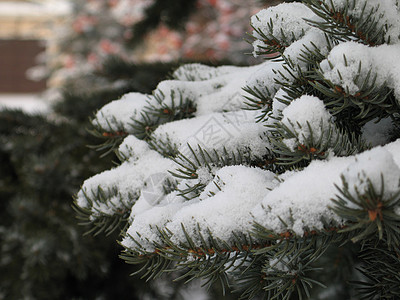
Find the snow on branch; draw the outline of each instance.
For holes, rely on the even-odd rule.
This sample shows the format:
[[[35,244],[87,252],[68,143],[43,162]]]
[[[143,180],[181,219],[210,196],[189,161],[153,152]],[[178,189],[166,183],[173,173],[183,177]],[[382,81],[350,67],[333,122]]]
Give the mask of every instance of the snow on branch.
[[[78,194],[76,205],[89,211],[89,220],[109,216],[127,206],[129,217],[121,244],[125,249],[124,259],[133,263],[143,263],[150,278],[171,270],[189,268],[188,277],[216,278],[226,273],[234,274],[244,263],[250,279],[253,268],[264,274],[259,278],[277,293],[285,293],[277,288],[279,280],[287,280],[289,292],[311,280],[293,265],[290,256],[307,266],[327,249],[330,243],[341,243],[346,240],[358,241],[375,237],[387,243],[388,247],[399,246],[398,230],[400,219],[400,143],[398,131],[400,127],[400,58],[399,39],[385,37],[385,43],[373,47],[358,40],[342,39],[322,26],[323,19],[335,18],[328,9],[323,17],[319,7],[329,2],[338,9],[345,9],[349,2],[344,0],[324,1],[308,1],[301,3],[283,4],[262,11],[252,17],[255,53],[261,52],[261,48],[279,50],[280,59],[269,60],[252,67],[212,67],[195,64],[181,66],[173,75],[173,79],[161,82],[152,95],[129,94],[101,109],[93,122],[109,131],[126,130],[129,135],[119,148],[120,166],[87,180]],[[359,1],[346,12],[356,18],[360,11],[371,8],[374,12],[385,15],[379,21],[387,25],[387,34],[398,27],[399,6],[397,1],[386,1],[380,6],[374,6],[377,2]],[[253,264],[258,255],[268,255],[268,263]],[[282,279],[268,282],[270,272],[283,275]],[[174,268],[168,269],[172,261],[178,261]],[[249,293],[258,281],[255,277]]]

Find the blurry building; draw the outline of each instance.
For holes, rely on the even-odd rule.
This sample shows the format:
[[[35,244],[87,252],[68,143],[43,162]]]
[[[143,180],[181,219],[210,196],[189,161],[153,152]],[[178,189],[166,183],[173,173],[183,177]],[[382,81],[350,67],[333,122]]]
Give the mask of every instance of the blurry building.
[[[0,0],[0,93],[26,93],[39,92],[44,90],[46,86],[45,81],[35,81],[29,80],[26,76],[27,70],[37,64],[38,55],[46,50],[48,46],[46,42],[51,36],[55,27],[65,20],[68,15],[70,7],[67,0]]]

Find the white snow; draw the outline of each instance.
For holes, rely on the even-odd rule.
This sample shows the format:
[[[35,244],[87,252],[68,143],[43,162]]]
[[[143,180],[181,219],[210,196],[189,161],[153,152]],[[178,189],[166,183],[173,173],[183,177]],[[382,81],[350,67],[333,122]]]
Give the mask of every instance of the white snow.
[[[214,112],[233,111],[242,109],[245,107],[242,88],[247,79],[255,70],[261,68],[258,65],[250,67],[221,67],[217,68],[205,67],[199,67],[195,65],[190,66],[205,76],[191,77],[187,70],[181,69],[176,72],[177,76],[186,80],[180,80],[162,81],[157,87],[154,94],[163,100],[163,104],[170,106],[175,103],[181,98],[185,100],[188,99],[195,103],[197,116],[208,114]],[[187,78],[198,79],[197,81],[187,81]]]
[[[365,80],[370,86],[376,74],[376,79],[375,86],[385,85],[393,89],[398,100],[400,99],[400,44],[390,45],[382,45],[374,47],[369,47],[365,45],[354,42],[346,42],[338,45],[330,52],[328,58],[321,62],[320,66],[325,78],[329,80],[336,85],[342,86],[349,94],[354,95],[360,92]],[[369,80],[367,77],[368,71],[372,71]],[[359,75],[359,80],[355,82],[356,75]],[[359,71],[360,65],[362,69]]]
[[[325,224],[340,225],[346,222],[331,209],[339,192],[337,187],[346,189],[355,197],[365,194],[370,183],[378,194],[384,185],[383,201],[394,195],[400,188],[400,139],[389,144],[389,131],[393,129],[392,120],[373,120],[362,127],[362,138],[375,147],[370,150],[347,157],[338,157],[332,152],[323,160],[312,161],[307,167],[277,174],[255,167],[240,165],[218,167],[216,163],[204,167],[198,158],[197,179],[174,179],[179,190],[199,184],[206,187],[188,200],[177,190],[166,193],[162,188],[168,171],[175,171],[179,166],[148,147],[146,142],[131,136],[127,137],[119,149],[124,161],[121,166],[88,179],[78,197],[78,205],[92,209],[94,216],[115,213],[115,207],[132,206],[128,231],[121,243],[126,247],[145,252],[154,250],[157,243],[163,243],[158,231],[165,230],[174,243],[183,244],[187,241],[183,226],[197,247],[202,245],[201,236],[232,242],[235,231],[250,235],[254,221],[278,234],[289,231],[301,236],[308,230],[322,230]],[[295,150],[297,143],[322,140],[322,144],[327,145],[339,134],[335,124],[336,118],[329,113],[322,98],[304,95],[287,104],[280,101],[289,98],[282,86],[296,80],[290,74],[284,61],[267,62],[251,67],[211,67],[195,64],[180,67],[174,74],[174,80],[162,81],[152,95],[129,94],[98,111],[95,121],[113,130],[128,129],[133,119],[141,120],[141,114],[148,104],[156,108],[178,105],[180,101],[191,100],[196,109],[192,118],[172,121],[159,126],[151,135],[153,145],[168,143],[193,160],[197,158],[189,151],[188,144],[199,155],[198,145],[210,152],[215,149],[219,155],[226,149],[229,153],[239,151],[251,154],[253,159],[265,158],[269,148],[270,128],[265,126],[280,122],[296,134],[296,139],[282,141]],[[324,35],[308,24],[303,18],[317,19],[305,5],[297,3],[283,4],[262,11],[252,18],[252,25],[271,38],[275,37],[286,43],[284,54],[303,71],[309,67],[302,59],[303,51],[314,44],[326,58],[318,67],[324,77],[353,96],[362,91],[364,80],[371,85],[376,74],[376,84],[393,89],[396,100],[400,102],[400,44],[394,35],[399,26],[399,4],[393,0],[383,1],[371,0],[368,5],[387,15],[379,21],[387,25],[391,39],[390,43],[373,47],[355,42],[339,42],[329,53]],[[244,96],[254,97],[241,89],[245,86],[261,92],[272,101],[272,110],[261,123],[254,120],[262,111],[243,111]],[[99,186],[105,189],[116,189],[106,202],[95,199],[88,201],[81,195],[83,191],[96,193]],[[254,44],[255,50],[262,45],[263,36],[254,31],[254,36],[259,39]],[[350,208],[362,209],[358,203],[348,202]],[[340,8],[346,1],[332,0]],[[357,6],[352,13],[357,16],[361,8]],[[271,19],[275,27],[267,27]],[[139,249],[135,241],[144,246]],[[367,75],[370,70],[372,75],[368,80]],[[400,208],[395,208],[395,213],[400,213]]]
[[[257,111],[242,111],[237,112],[219,113],[215,113],[189,119],[185,119],[164,124],[158,127],[152,135],[155,140],[166,143],[168,142],[177,147],[181,153],[189,157],[193,156],[188,145],[197,153],[198,145],[203,149],[211,153],[215,150],[221,155],[225,149],[230,153],[237,153],[237,151],[251,153],[252,157],[261,157],[266,153],[266,149],[268,142],[265,136],[266,129],[262,123],[256,123],[255,118],[259,112]]]
[[[68,15],[71,11],[72,5],[70,1],[62,0],[53,0],[49,1],[26,1],[22,2],[18,1],[0,1],[0,16],[38,16],[42,17],[45,15]]]
[[[339,224],[343,222],[330,208],[333,204],[331,200],[339,193],[334,184],[342,187],[341,174],[345,178],[350,188],[351,193],[355,194],[355,186],[359,185],[357,190],[362,194],[365,189],[365,176],[369,177],[374,188],[379,194],[382,183],[380,174],[384,172],[385,197],[389,197],[399,190],[400,177],[399,166],[394,162],[400,158],[399,152],[390,154],[385,148],[376,148],[355,156],[345,157],[335,157],[322,161],[314,161],[302,171],[291,172],[285,181],[267,195],[259,205],[254,208],[252,212],[256,222],[275,232],[281,232],[287,230],[291,230],[299,235],[303,235],[305,227],[310,230],[323,228],[323,219],[336,222]],[[400,141],[396,141],[389,146],[400,151]],[[282,219],[286,224],[285,226],[281,221]],[[349,208],[354,206],[349,203]]]
[[[379,0],[370,0],[366,1],[355,1],[355,6],[348,5],[347,10],[348,10],[348,14],[353,16],[358,19],[362,14],[366,15],[373,11],[376,19],[373,21],[378,21],[378,26],[388,26],[387,31],[385,34],[385,39],[387,43],[389,40],[389,35],[391,43],[397,43],[400,39],[400,8],[397,0],[387,0],[383,1]],[[343,0],[324,0],[323,2],[330,8],[332,8],[332,4],[336,11],[344,10],[346,3],[354,3]],[[365,4],[365,10],[363,10]]]
[[[120,145],[118,149],[119,154],[125,158],[125,160],[135,161],[140,159],[139,158],[143,155],[144,155],[149,151],[151,151],[148,144],[144,141],[139,139],[132,135],[128,135]]]
[[[224,66],[214,67],[201,64],[197,63],[190,64],[186,64],[180,67],[173,72],[173,77],[178,80],[187,81],[198,81],[209,80],[214,78],[232,73],[237,71],[237,67],[233,66]]]
[[[94,217],[101,215],[111,215],[118,211],[132,207],[132,202],[137,200],[140,195],[140,191],[145,185],[148,178],[152,175],[159,173],[165,174],[164,180],[169,176],[167,170],[172,169],[172,160],[163,157],[155,151],[142,147],[142,151],[140,157],[132,157],[113,169],[102,172],[86,180],[83,185],[77,196],[76,202],[81,207],[91,209]],[[107,199],[101,199],[101,194],[105,195]],[[101,192],[98,188],[101,187]]]
[[[307,141],[311,141],[311,136],[313,141],[319,141],[323,137],[326,139],[328,135],[327,131],[331,128],[333,122],[331,114],[327,111],[323,102],[316,97],[304,95],[299,98],[291,102],[282,112],[283,117],[281,121],[290,130],[295,133],[297,138],[289,139],[285,139],[284,141],[292,150],[296,150],[299,143],[304,145]],[[322,140],[323,145],[328,141]]]
[[[271,114],[273,117],[273,119],[281,119],[282,117],[282,112],[287,106],[287,104],[283,101],[288,101],[287,98],[288,96],[286,92],[281,88],[275,93],[272,103],[272,107]]]
[[[155,207],[135,217],[127,233],[141,243],[152,249],[151,241],[159,241],[157,230],[155,226],[162,228],[167,227],[173,234],[172,238],[174,242],[179,243],[185,242],[185,236],[182,228],[182,224],[198,246],[200,246],[201,240],[199,234],[207,236],[210,229],[215,238],[219,238],[227,241],[233,238],[232,232],[238,232],[249,231],[252,226],[250,211],[277,182],[274,178],[275,174],[271,172],[243,166],[229,166],[221,169],[217,172],[216,176],[220,190],[215,188],[215,180],[209,183],[199,198],[178,204],[174,203],[160,207]],[[127,236],[122,242],[125,247],[134,247],[135,243]],[[210,191],[215,192],[213,196],[208,196]],[[202,231],[197,232],[199,224]],[[249,188],[253,193],[248,194]],[[148,226],[151,218],[151,227]],[[140,232],[140,236],[135,233]]]
[[[50,113],[50,107],[48,103],[42,98],[40,94],[0,94],[0,109],[4,108],[11,109],[20,109],[26,113],[36,114],[37,113]]]
[[[275,62],[267,61],[262,63],[258,69],[255,69],[253,73],[247,78],[246,83],[246,87],[253,89],[257,89],[265,95],[269,95],[272,99],[275,94],[281,87],[277,82],[277,80],[281,80],[286,81],[284,77],[286,77],[289,81],[293,78],[287,73],[282,62]],[[246,94],[250,98],[254,98],[251,94]]]
[[[253,54],[256,56],[256,52],[261,51],[262,53],[262,47],[266,44],[262,43],[264,39],[263,35],[270,39],[277,39],[285,46],[289,46],[290,44],[304,36],[305,32],[309,30],[312,27],[303,19],[310,19],[315,16],[307,6],[301,3],[284,3],[264,9],[251,17],[251,26],[258,29],[253,31],[253,36],[257,39],[253,44],[254,50]],[[258,33],[257,31],[261,32],[262,34]]]
[[[382,188],[384,190],[383,199],[388,199],[399,191],[400,177],[400,167],[395,163],[393,155],[388,151],[381,147],[374,147],[376,148],[356,156],[355,161],[349,165],[343,173],[344,177],[348,183],[348,191],[355,199],[359,199],[358,195],[364,195],[368,188],[369,183],[373,185],[376,192],[380,193]]]
[[[251,17],[251,22],[252,26],[258,29],[267,36],[270,35],[278,39],[289,38],[290,41],[292,38],[297,39],[305,34],[303,33],[311,27],[304,19],[307,18],[312,18],[314,15],[310,9],[305,5],[301,3],[283,3],[278,5],[264,9]],[[254,32],[255,37],[262,39],[264,38],[256,32]],[[274,26],[269,26],[271,21]]]
[[[323,32],[314,28],[310,28],[305,34],[305,35],[298,40],[294,42],[289,46],[285,50],[283,54],[286,58],[290,59],[293,64],[296,65],[302,69],[302,71],[306,71],[308,64],[304,59],[304,52],[307,53],[307,49],[310,51],[314,51],[318,49],[322,55],[328,55],[328,46],[327,41]]]
[[[177,78],[183,78],[183,80],[167,80],[160,82],[152,95],[145,95],[138,93],[128,93],[121,98],[106,105],[97,112],[95,119],[91,122],[96,126],[107,131],[122,131],[133,133],[132,123],[134,124],[133,119],[137,121],[142,121],[144,110],[152,105],[152,109],[163,109],[167,107],[172,108],[179,105],[181,101],[184,103],[189,100],[195,105],[196,109],[194,113],[197,116],[206,115],[214,112],[237,111],[241,110],[246,107],[243,95],[247,94],[242,89],[248,77],[264,66],[240,67],[201,67],[197,64],[191,64],[189,69],[180,68],[175,73]],[[204,72],[204,77],[192,78],[190,74],[197,69]],[[199,81],[188,81],[188,77],[195,79]],[[155,119],[155,116],[149,116],[150,119]],[[119,107],[124,107],[123,111]]]
[[[110,132],[115,131],[120,131],[131,132],[133,127],[130,125],[134,123],[133,119],[137,120],[141,120],[142,118],[141,114],[145,106],[147,105],[150,98],[148,95],[144,95],[139,93],[132,92],[124,95],[119,100],[115,100],[107,104],[100,109],[96,114],[96,118],[91,122],[96,126]],[[124,106],[124,109],[119,109]]]
[[[384,199],[388,199],[398,191],[400,180],[400,167],[394,162],[400,159],[400,152],[392,153],[400,149],[400,140],[387,146],[391,151],[386,150],[385,147],[379,147],[355,156],[345,157],[333,157],[323,161],[313,161],[305,170],[290,172],[277,177],[283,182],[279,183],[274,173],[256,168],[252,168],[238,165],[221,168],[199,197],[185,202],[181,199],[170,201],[166,205],[149,208],[135,216],[128,230],[128,236],[123,239],[123,246],[137,248],[131,237],[145,246],[140,250],[152,251],[153,247],[152,242],[161,242],[157,228],[168,228],[172,241],[178,244],[186,242],[186,238],[182,228],[182,224],[197,246],[201,246],[200,234],[207,237],[209,229],[214,237],[228,242],[233,238],[232,233],[237,232],[250,233],[254,221],[277,233],[281,233],[290,230],[301,236],[306,230],[323,229],[324,225],[323,220],[337,225],[345,222],[330,209],[333,204],[331,199],[336,198],[338,191],[335,186],[343,187],[341,176],[345,178],[348,184],[350,193],[354,194],[356,185],[358,193],[363,194],[366,189],[366,175],[375,189],[379,193],[382,185],[381,178],[382,172],[385,187]],[[170,198],[177,198],[176,193],[172,193]],[[355,207],[353,203],[348,203],[348,207]]]
[[[218,180],[219,189],[215,189],[215,182],[210,182],[199,197],[199,201],[184,207],[175,214],[171,222],[167,223],[165,226],[174,233],[173,240],[178,243],[186,240],[181,228],[182,223],[185,227],[186,231],[192,236],[198,238],[197,245],[200,245],[197,226],[199,223],[200,233],[204,236],[208,236],[207,231],[210,230],[212,235],[216,238],[226,241],[232,240],[232,232],[248,232],[252,226],[251,217],[249,213],[251,208],[263,198],[276,183],[274,173],[256,168],[251,168],[239,165],[224,167],[219,170],[215,176]],[[213,191],[215,195],[209,197],[209,191]],[[253,191],[249,194],[249,190]]]

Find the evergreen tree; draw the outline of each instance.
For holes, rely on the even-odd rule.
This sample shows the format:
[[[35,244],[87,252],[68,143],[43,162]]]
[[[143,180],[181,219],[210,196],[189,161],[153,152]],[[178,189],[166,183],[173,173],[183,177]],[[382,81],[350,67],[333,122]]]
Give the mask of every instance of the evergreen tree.
[[[78,191],[80,183],[86,178],[111,167],[115,156],[98,161],[96,153],[85,147],[98,141],[86,131],[88,114],[127,92],[150,93],[177,63],[149,64],[139,64],[127,59],[132,41],[123,34],[129,27],[116,21],[120,16],[111,15],[114,1],[75,1],[77,17],[73,23],[73,34],[59,34],[65,48],[72,56],[57,56],[50,66],[72,80],[62,85],[61,100],[56,103],[50,116],[30,115],[20,111],[6,110],[0,112],[1,134],[0,156],[2,163],[0,182],[0,299],[93,299],[97,298],[144,299],[185,299],[198,290],[198,283],[183,287],[180,282],[172,286],[163,277],[146,287],[141,280],[127,276],[133,270],[116,256],[120,248],[115,242],[119,232],[112,233],[102,240],[98,237],[82,237],[87,228],[78,228],[70,201],[71,195]],[[94,132],[105,141],[101,150],[106,151],[117,146],[125,133],[119,132],[114,136],[104,132]],[[187,11],[171,11],[169,26],[173,27],[173,21],[180,24]],[[165,12],[154,10],[157,14],[147,16],[159,21],[165,18]],[[103,16],[101,26],[94,28],[99,13]],[[165,6],[166,1],[155,1],[154,5]],[[58,64],[60,57],[65,68],[60,71]],[[187,9],[193,1],[184,1]],[[121,52],[109,51],[124,48]],[[140,23],[144,32],[144,23]],[[185,50],[191,50],[189,44]],[[181,16],[176,18],[174,12]]]
[[[125,71],[131,75],[125,87],[83,93],[76,91],[64,91],[63,100],[55,104],[50,115],[33,115],[17,110],[0,110],[0,162],[0,299],[141,299],[147,296],[153,299],[167,299],[163,290],[157,287],[144,288],[144,282],[128,276],[133,271],[118,258],[120,248],[115,242],[119,235],[114,235],[101,239],[84,235],[86,229],[79,226],[71,202],[71,196],[79,190],[80,183],[86,178],[111,167],[111,158],[99,160],[96,152],[88,148],[88,144],[95,144],[98,140],[86,131],[89,126],[88,114],[125,93],[133,91],[149,92],[155,87],[157,82],[166,77],[173,64],[146,64],[145,66],[135,65],[125,65]],[[119,77],[108,75],[113,80],[122,80],[127,75],[121,72]]]
[[[209,284],[220,282],[223,287],[240,291],[241,298],[290,299],[398,299],[400,295],[400,226],[399,104],[400,100],[400,3],[395,0],[305,0],[301,3],[287,3],[263,10],[252,17],[254,56],[266,56],[266,62],[250,67],[209,67],[197,64],[184,65],[174,72],[171,80],[162,81],[151,95],[130,93],[100,109],[92,122],[98,134],[108,139],[110,149],[116,149],[121,164],[85,181],[75,200],[80,217],[92,226],[92,232],[122,232],[120,243],[125,249],[121,256],[127,263],[140,265],[142,275],[150,280],[175,271],[181,280],[203,279]]]

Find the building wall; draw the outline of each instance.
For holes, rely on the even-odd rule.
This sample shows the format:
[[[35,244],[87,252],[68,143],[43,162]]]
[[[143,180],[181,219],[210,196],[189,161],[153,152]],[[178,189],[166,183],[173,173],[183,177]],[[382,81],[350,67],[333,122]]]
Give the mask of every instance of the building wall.
[[[67,14],[53,14],[47,10],[40,11],[37,5],[32,6],[32,11],[28,8],[33,4],[26,0],[0,0],[0,93],[26,93],[39,92],[45,90],[46,86],[46,81],[37,82],[27,79],[26,75],[26,71],[37,64],[36,59],[38,54],[44,51],[48,51],[45,41],[49,41],[54,33],[53,29],[62,24],[68,16]],[[5,2],[11,3],[12,10],[9,4],[5,7]],[[46,1],[55,1],[53,0],[43,0]]]
[[[43,80],[38,82],[30,80],[26,77],[26,71],[30,68],[37,64],[35,60],[38,54],[46,50],[43,42],[39,40],[27,40],[5,39],[0,41],[0,93],[30,93],[43,91],[46,87],[46,82]]]

